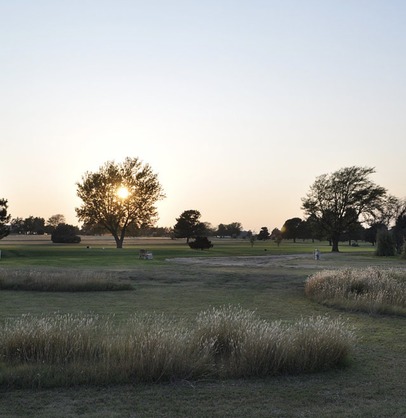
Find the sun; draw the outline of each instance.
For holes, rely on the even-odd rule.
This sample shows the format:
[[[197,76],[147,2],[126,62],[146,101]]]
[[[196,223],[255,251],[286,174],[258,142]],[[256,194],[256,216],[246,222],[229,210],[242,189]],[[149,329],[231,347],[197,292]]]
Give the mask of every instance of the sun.
[[[118,188],[117,192],[117,196],[122,199],[126,199],[129,195],[129,191],[128,190],[125,186],[122,186]]]

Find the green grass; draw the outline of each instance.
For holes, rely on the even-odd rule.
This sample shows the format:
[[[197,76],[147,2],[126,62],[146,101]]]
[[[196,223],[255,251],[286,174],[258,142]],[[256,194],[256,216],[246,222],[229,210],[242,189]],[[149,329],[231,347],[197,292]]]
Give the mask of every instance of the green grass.
[[[305,279],[317,270],[350,267],[364,268],[371,265],[404,268],[406,262],[397,258],[373,257],[373,248],[367,245],[354,248],[342,245],[340,254],[330,254],[328,245],[283,243],[279,249],[274,243],[256,243],[252,249],[246,242],[215,242],[214,248],[208,252],[192,251],[179,242],[136,241],[117,251],[111,242],[92,242],[89,250],[85,241],[82,247],[54,246],[42,243],[18,243],[2,240],[0,246],[2,253],[0,268],[9,269],[56,268],[107,271],[117,279],[129,281],[134,287],[134,291],[77,293],[6,291],[0,291],[0,321],[28,313],[43,315],[55,312],[75,314],[81,312],[105,316],[114,313],[117,320],[122,321],[137,313],[160,313],[176,318],[194,318],[201,310],[231,304],[255,311],[265,321],[281,320],[287,323],[317,315],[341,317],[354,327],[357,340],[351,363],[348,368],[296,376],[281,376],[257,379],[179,381],[163,384],[111,385],[107,387],[82,387],[47,389],[0,390],[0,410],[3,417],[34,416],[49,418],[56,416],[116,417],[129,416],[152,417],[271,417],[325,417],[400,417],[406,415],[406,385],[404,377],[406,366],[406,318],[349,312],[323,306],[306,298],[304,294]],[[258,256],[263,263],[209,264],[203,258],[199,264],[182,264],[164,261],[168,258],[193,256],[221,260],[225,256]],[[138,260],[138,252],[142,247],[154,253],[154,260]],[[320,262],[313,261],[312,252],[316,246],[323,251]],[[268,257],[286,254],[292,258]]]
[[[279,247],[272,241],[256,241],[253,247],[247,240],[213,239],[214,247],[209,250],[192,250],[186,245],[185,240],[153,239],[147,239],[127,238],[122,249],[116,249],[112,238],[106,237],[83,237],[81,244],[52,244],[47,236],[42,236],[34,240],[30,237],[23,237],[19,239],[3,239],[0,243],[2,254],[0,265],[5,267],[12,266],[34,266],[92,268],[97,267],[129,267],[139,264],[159,264],[168,258],[179,257],[212,257],[235,256],[255,256],[284,255],[302,253],[311,254],[317,246],[323,255],[330,253],[331,249],[327,242],[315,243],[307,242],[301,243],[283,242]],[[356,248],[343,244],[340,250],[346,253],[367,253],[373,255],[374,248],[369,243]],[[146,249],[153,252],[154,260],[139,260],[139,249]]]

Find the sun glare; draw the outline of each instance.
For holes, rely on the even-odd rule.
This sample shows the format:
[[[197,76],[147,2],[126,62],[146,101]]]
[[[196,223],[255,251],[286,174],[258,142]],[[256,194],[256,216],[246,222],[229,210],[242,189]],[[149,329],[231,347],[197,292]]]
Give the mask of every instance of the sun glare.
[[[128,197],[129,193],[128,189],[126,187],[122,186],[117,190],[117,196],[122,199],[126,199]]]

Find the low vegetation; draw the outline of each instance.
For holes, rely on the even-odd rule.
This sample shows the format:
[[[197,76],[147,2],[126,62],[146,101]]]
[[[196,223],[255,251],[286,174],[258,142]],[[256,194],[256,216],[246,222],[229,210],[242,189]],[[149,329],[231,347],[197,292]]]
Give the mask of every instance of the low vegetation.
[[[382,313],[406,315],[406,271],[399,269],[391,269],[366,268],[362,269],[353,269],[327,270],[318,272],[310,276],[307,280],[305,286],[305,291],[306,295],[317,302],[331,306],[335,306],[353,310],[362,311],[373,313]]]
[[[59,292],[101,291],[132,290],[131,284],[127,282],[120,282],[114,279],[110,274],[103,272],[68,270],[56,270],[52,271],[40,270],[12,270],[4,269],[0,271],[0,290],[13,290],[36,291]]]
[[[28,315],[6,320],[0,330],[0,356],[3,362],[0,384],[4,386],[68,386],[80,384],[102,384],[170,381],[187,379],[260,377],[282,374],[294,374],[323,370],[347,364],[354,342],[354,333],[341,318],[313,317],[285,324],[280,321],[268,322],[261,319],[253,312],[236,307],[228,306],[208,310],[200,313],[195,320],[188,323],[172,320],[163,315],[136,315],[118,326],[112,317],[81,314],[57,314],[37,317]]]
[[[271,241],[256,241],[252,247],[249,240],[213,239],[214,247],[208,251],[191,251],[184,240],[154,239],[128,239],[124,249],[116,250],[113,237],[84,237],[80,245],[55,245],[45,236],[10,236],[2,240],[0,268],[10,272],[23,270],[85,274],[97,277],[100,272],[120,283],[130,283],[136,291],[110,292],[82,292],[0,291],[0,340],[3,346],[3,326],[18,328],[17,321],[33,324],[33,319],[72,318],[94,324],[83,331],[82,344],[99,351],[86,355],[100,360],[80,362],[79,346],[73,345],[62,355],[60,364],[50,361],[42,363],[15,358],[7,360],[0,355],[0,415],[10,417],[36,416],[46,418],[61,416],[72,418],[79,416],[109,418],[114,416],[171,417],[297,417],[398,417],[405,416],[406,315],[370,315],[354,311],[346,312],[313,302],[304,295],[304,278],[320,269],[363,268],[374,266],[380,269],[405,268],[405,260],[395,257],[374,257],[374,246],[361,242],[357,248],[342,244],[341,253],[332,253],[328,242],[291,242],[284,240],[279,247]],[[218,354],[219,343],[207,355],[216,374],[207,374],[205,352],[200,352],[200,361],[190,375],[203,377],[176,380],[176,376],[187,376],[179,371],[161,375],[163,369],[171,370],[167,354],[156,346],[164,329],[170,342],[170,332],[190,338],[193,330],[195,348],[207,332],[200,329],[213,324],[214,313],[219,324],[226,324],[227,315],[217,313],[223,305],[241,306],[245,315],[259,317],[270,326],[278,323],[287,328],[310,319],[315,323],[318,317],[343,318],[343,330],[353,328],[357,338],[350,355],[351,367],[329,369],[318,372],[293,374],[281,371],[275,376],[270,377],[263,375],[234,379],[230,361]],[[128,351],[123,351],[122,363],[114,350],[110,351],[114,363],[104,356],[105,363],[117,366],[101,369],[101,358],[109,341],[112,347],[119,347],[124,334],[133,335],[137,326],[143,323],[138,335],[143,336],[150,329],[150,345],[145,348],[146,360],[150,352],[158,358],[156,371],[150,371],[151,363],[144,362],[144,369],[139,369],[130,376],[126,368]],[[153,252],[153,260],[139,260],[140,248]],[[144,376],[154,376],[160,384],[135,383]],[[320,249],[322,256],[317,262],[312,255],[315,248]],[[102,386],[96,382],[111,382]]]

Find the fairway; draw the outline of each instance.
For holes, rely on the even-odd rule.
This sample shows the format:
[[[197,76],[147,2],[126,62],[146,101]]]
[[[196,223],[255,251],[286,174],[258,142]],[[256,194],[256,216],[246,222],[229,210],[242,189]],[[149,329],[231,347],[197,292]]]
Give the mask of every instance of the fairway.
[[[347,417],[400,417],[406,415],[405,384],[406,358],[406,318],[399,316],[371,315],[328,308],[307,299],[304,294],[304,282],[309,275],[322,269],[375,266],[405,268],[406,262],[397,258],[374,257],[372,247],[366,243],[354,248],[342,243],[339,254],[332,254],[327,243],[301,243],[283,242],[279,247],[273,242],[256,242],[254,246],[243,240],[213,240],[214,248],[208,251],[195,251],[188,248],[183,241],[163,239],[126,239],[123,249],[116,250],[112,239],[103,237],[90,238],[84,237],[79,245],[53,245],[44,237],[9,237],[0,242],[2,253],[0,269],[8,271],[22,270],[57,271],[108,271],[116,281],[131,284],[133,290],[90,292],[55,292],[1,291],[0,320],[25,314],[80,313],[104,315],[114,314],[115,322],[124,322],[134,313],[162,313],[166,316],[188,321],[204,309],[228,305],[238,305],[245,309],[255,310],[262,319],[288,322],[317,315],[341,316],[355,329],[357,340],[350,364],[344,368],[306,375],[269,377],[265,379],[178,381],[160,384],[114,385],[107,387],[84,386],[63,388],[36,387],[24,389],[1,387],[0,415],[7,417],[27,416],[146,417],[312,417],[316,416]],[[153,260],[143,260],[138,257],[140,249],[152,251]],[[321,260],[314,260],[313,252],[316,247],[321,250]]]

